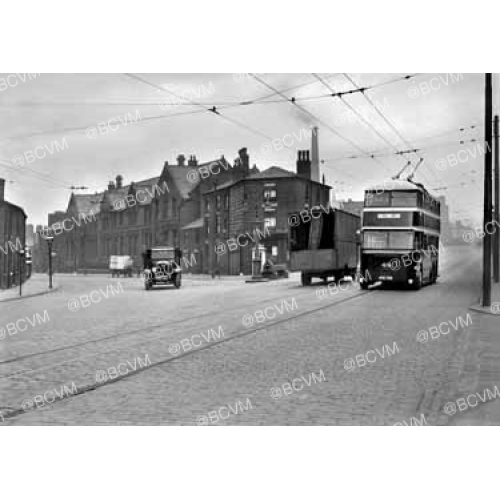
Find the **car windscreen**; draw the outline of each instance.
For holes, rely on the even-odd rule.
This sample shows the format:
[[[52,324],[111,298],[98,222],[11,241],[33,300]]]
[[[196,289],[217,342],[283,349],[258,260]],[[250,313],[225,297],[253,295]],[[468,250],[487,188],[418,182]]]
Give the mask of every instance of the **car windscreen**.
[[[153,249],[151,253],[151,258],[156,261],[161,260],[174,260],[175,254],[174,249]]]

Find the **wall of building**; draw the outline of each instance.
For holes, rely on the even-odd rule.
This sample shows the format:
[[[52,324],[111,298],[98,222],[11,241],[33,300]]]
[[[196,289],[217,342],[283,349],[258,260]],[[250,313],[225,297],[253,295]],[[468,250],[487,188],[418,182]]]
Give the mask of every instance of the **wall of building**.
[[[298,177],[285,176],[259,179],[246,179],[224,189],[218,189],[204,195],[211,208],[206,212],[205,225],[205,252],[207,263],[205,273],[217,271],[221,274],[252,274],[252,250],[255,244],[251,237],[266,247],[266,255],[278,263],[288,263],[289,259],[289,215],[309,207],[321,204],[327,209],[329,197],[329,187]],[[276,201],[266,202],[264,195],[265,190],[276,190]],[[276,218],[276,225],[265,230],[265,218]],[[225,245],[226,253],[218,254],[214,249]],[[220,217],[221,232],[217,232],[217,217]],[[220,210],[217,210],[217,196],[220,196]],[[240,244],[235,248],[234,240],[239,237]],[[278,252],[273,256],[273,247]],[[258,236],[265,233],[266,237]],[[242,236],[248,234],[251,238]],[[259,233],[254,233],[258,229]]]
[[[0,200],[0,289],[5,289],[19,284],[20,276],[19,266],[21,262],[22,267],[21,276],[22,282],[26,280],[24,261],[24,255],[19,255],[19,250],[24,250],[25,246],[26,222],[26,216],[24,212],[21,208],[6,202]]]

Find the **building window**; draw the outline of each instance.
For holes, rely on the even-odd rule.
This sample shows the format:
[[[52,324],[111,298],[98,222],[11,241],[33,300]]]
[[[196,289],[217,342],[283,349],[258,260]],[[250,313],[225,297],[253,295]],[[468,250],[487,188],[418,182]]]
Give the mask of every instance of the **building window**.
[[[275,228],[276,226],[276,217],[269,217],[264,219],[264,227],[267,228]]]
[[[267,202],[276,202],[277,196],[276,190],[274,189],[266,189],[264,192],[264,200]]]
[[[226,193],[224,196],[224,207],[226,210],[229,209],[229,197]]]
[[[216,216],[216,233],[221,233],[221,217],[218,213]]]
[[[272,246],[272,255],[273,257],[277,257],[278,255],[278,246]]]
[[[216,210],[219,211],[221,207],[221,195],[217,195],[216,200]]]
[[[184,245],[188,246],[189,244],[189,235],[188,231],[185,231],[184,234]]]

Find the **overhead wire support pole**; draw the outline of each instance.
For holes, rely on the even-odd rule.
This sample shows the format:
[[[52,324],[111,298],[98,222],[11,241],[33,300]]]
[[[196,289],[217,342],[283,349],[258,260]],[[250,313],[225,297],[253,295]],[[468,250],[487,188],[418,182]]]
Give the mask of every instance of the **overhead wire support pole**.
[[[499,143],[499,117],[497,114],[494,119],[494,158],[495,162],[494,167],[494,217],[495,223],[493,249],[493,274],[495,283],[498,283],[500,278],[500,200],[500,174]]]
[[[492,113],[492,73],[485,73],[485,151],[484,174],[484,199],[483,228],[484,232],[483,247],[483,270],[482,285],[483,289],[482,302],[482,307],[491,307],[491,234],[489,234],[488,227],[492,225],[492,152],[491,148],[492,140],[492,124],[493,120]]]

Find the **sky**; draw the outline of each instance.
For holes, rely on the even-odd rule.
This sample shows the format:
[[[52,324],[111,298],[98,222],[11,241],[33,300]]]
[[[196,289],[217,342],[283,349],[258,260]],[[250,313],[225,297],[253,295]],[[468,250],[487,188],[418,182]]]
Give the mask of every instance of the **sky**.
[[[261,73],[245,74],[0,74],[0,177],[7,179],[5,199],[24,208],[30,224],[46,224],[48,213],[66,209],[71,193],[70,186],[87,186],[88,190],[75,193],[91,193],[104,190],[120,173],[125,184],[160,175],[165,161],[174,162],[179,153],[189,156],[194,153],[201,163],[224,156],[231,161],[237,157],[239,148],[247,147],[251,165],[256,164],[261,170],[275,165],[295,172],[297,150],[310,149],[310,127],[318,126],[321,173],[334,189],[336,198],[361,200],[366,186],[380,183],[394,175],[411,160],[415,166],[419,157],[425,159],[414,176],[434,193],[447,196],[452,216],[476,224],[482,221],[484,150],[484,75],[462,73],[422,74],[310,73],[282,74]],[[334,97],[330,94],[359,89],[367,89]],[[417,154],[396,154],[418,148]],[[494,99],[494,113],[500,108]]]

